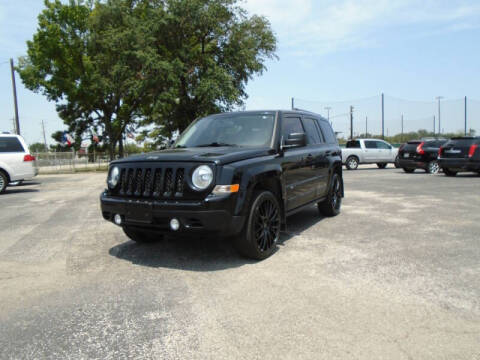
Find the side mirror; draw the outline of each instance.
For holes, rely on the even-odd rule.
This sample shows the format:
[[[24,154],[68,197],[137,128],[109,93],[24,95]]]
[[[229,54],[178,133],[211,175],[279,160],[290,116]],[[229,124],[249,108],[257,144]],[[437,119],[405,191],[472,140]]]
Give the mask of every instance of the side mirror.
[[[291,133],[285,141],[283,148],[287,149],[288,148],[302,147],[306,145],[306,134],[304,133]]]

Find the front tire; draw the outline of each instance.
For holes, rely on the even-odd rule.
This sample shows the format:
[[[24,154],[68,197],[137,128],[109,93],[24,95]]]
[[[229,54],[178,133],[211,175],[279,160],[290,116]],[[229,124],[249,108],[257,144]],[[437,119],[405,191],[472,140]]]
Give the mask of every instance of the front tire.
[[[385,169],[387,167],[387,163],[377,163],[377,167],[380,169]]]
[[[450,177],[454,177],[458,174],[457,173],[456,171],[449,170],[448,168],[444,168],[443,171],[445,175]]]
[[[0,194],[2,194],[5,190],[7,186],[8,182],[8,179],[6,174],[2,171],[0,171]]]
[[[439,161],[434,160],[432,161],[430,161],[427,165],[426,172],[430,174],[436,174],[439,172],[440,168],[438,162]]]
[[[330,188],[327,197],[324,201],[317,203],[318,209],[321,215],[331,217],[338,215],[340,212],[342,199],[343,189],[343,184],[341,178],[338,173],[334,173],[331,180],[330,184]]]
[[[150,243],[162,240],[163,239],[163,235],[159,234],[151,233],[153,232],[144,231],[125,226],[123,229],[124,233],[132,240],[138,243]]]
[[[257,260],[262,260],[267,258],[272,255],[276,248],[276,245],[280,237],[281,219],[281,209],[277,198],[269,191],[258,191],[253,194],[249,215],[246,223],[240,234],[235,239],[235,245],[238,251],[246,257]]]
[[[409,173],[413,173],[415,169],[407,168],[403,168],[404,172]]]
[[[352,156],[348,157],[345,164],[347,169],[350,170],[355,170],[358,168],[359,162],[358,158],[355,156]]]

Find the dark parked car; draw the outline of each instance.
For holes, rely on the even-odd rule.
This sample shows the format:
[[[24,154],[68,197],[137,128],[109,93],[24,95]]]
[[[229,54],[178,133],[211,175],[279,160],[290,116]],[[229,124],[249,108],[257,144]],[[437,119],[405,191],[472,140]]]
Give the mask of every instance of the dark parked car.
[[[108,187],[101,195],[101,207],[104,218],[122,227],[127,236],[138,242],[157,240],[164,234],[194,234],[207,233],[234,237],[236,246],[242,254],[255,259],[263,259],[272,254],[288,216],[309,205],[316,204],[321,214],[327,216],[335,216],[340,212],[343,190],[341,151],[331,126],[325,119],[313,113],[297,111],[264,111],[229,113],[208,116],[193,122],[182,134],[171,149],[118,160],[111,163],[108,175]]]
[[[440,169],[440,167],[437,159],[440,147],[448,141],[445,139],[426,139],[424,140],[415,140],[407,142],[400,147],[398,158],[399,165],[405,172],[410,173],[414,172],[417,169],[422,169],[431,174],[436,174]]]
[[[476,172],[480,174],[480,137],[457,137],[450,140],[439,149],[439,163],[446,176],[454,176],[459,172]]]

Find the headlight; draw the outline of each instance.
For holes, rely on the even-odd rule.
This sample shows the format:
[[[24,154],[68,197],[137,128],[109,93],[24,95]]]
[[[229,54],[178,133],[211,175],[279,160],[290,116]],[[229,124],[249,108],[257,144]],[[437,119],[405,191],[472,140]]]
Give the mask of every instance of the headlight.
[[[211,168],[209,166],[205,165],[201,165],[194,170],[192,177],[192,182],[195,187],[196,188],[200,190],[204,190],[208,188],[211,184],[213,180],[213,172]]]
[[[119,181],[120,177],[120,172],[119,168],[115,166],[111,170],[107,182],[109,187],[112,189],[116,187]]]

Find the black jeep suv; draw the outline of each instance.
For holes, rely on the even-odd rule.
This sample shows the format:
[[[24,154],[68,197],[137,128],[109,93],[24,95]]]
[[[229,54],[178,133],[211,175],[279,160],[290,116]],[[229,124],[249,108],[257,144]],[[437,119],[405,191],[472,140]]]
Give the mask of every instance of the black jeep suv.
[[[423,139],[421,140],[415,140],[409,141],[401,146],[399,149],[398,160],[399,165],[405,172],[410,173],[414,172],[417,169],[422,169],[431,174],[437,174],[440,168],[437,159],[440,147],[448,141],[445,139]]]
[[[343,190],[341,152],[330,124],[323,118],[313,113],[298,111],[254,111],[213,115],[194,121],[182,134],[170,149],[114,161],[110,164],[107,182],[108,187],[101,195],[101,209],[104,218],[122,227],[128,238],[138,242],[154,241],[161,238],[163,234],[188,234],[211,233],[223,236],[232,236],[239,251],[246,256],[256,259],[264,259],[273,253],[287,217],[308,205],[317,204],[321,215],[334,216],[340,212]]]
[[[439,163],[446,176],[454,176],[459,172],[477,172],[480,176],[480,137],[457,137],[450,140],[439,149]]]

